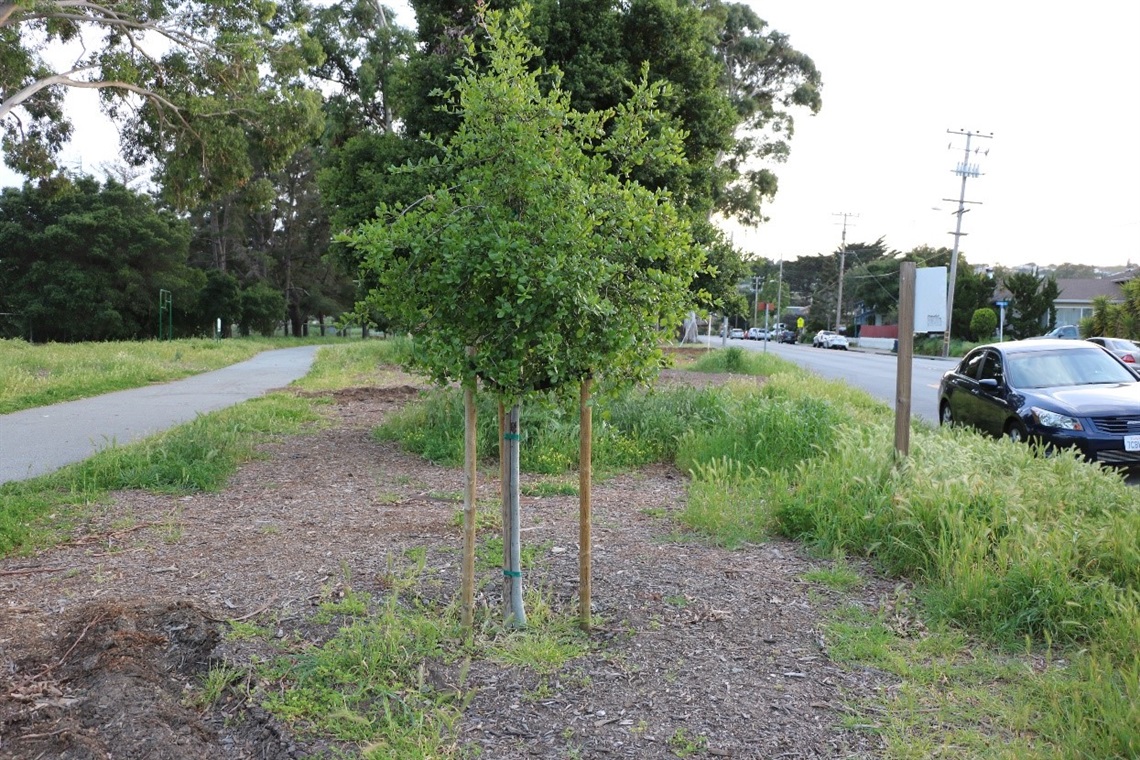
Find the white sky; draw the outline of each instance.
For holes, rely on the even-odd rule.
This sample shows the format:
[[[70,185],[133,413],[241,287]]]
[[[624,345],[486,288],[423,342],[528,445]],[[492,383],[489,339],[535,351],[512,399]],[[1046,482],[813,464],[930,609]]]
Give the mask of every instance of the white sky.
[[[959,0],[943,3],[908,0],[748,0],[758,15],[814,59],[824,78],[823,109],[816,117],[799,116],[789,162],[776,168],[781,190],[766,211],[771,221],[755,229],[733,229],[734,243],[753,255],[788,259],[837,250],[841,239],[841,213],[850,213],[847,242],[871,242],[883,236],[889,247],[905,251],[919,245],[950,246],[961,181],[951,171],[962,158],[965,139],[946,130],[993,133],[993,138],[973,141],[990,154],[975,158],[983,175],[966,183],[966,200],[978,201],[964,217],[961,250],[971,264],[1078,263],[1111,266],[1140,261],[1140,5],[1136,0],[1042,0]],[[79,115],[75,139],[64,155],[69,164],[98,174],[99,163],[116,160],[118,137],[113,126],[94,116],[95,92],[75,92],[71,111]],[[405,3],[392,3],[402,25],[414,23]],[[0,185],[19,184],[20,179],[0,168]]]

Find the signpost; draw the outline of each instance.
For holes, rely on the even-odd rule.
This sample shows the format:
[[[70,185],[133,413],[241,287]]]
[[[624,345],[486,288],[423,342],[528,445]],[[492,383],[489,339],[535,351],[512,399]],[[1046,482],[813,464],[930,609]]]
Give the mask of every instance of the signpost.
[[[159,311],[158,340],[171,340],[173,336],[172,331],[172,296],[171,291],[164,289],[160,289],[159,298]]]
[[[1004,341],[1003,333],[1004,335],[1004,320],[1005,308],[1008,306],[1009,302],[1005,300],[1000,300],[995,303],[999,308],[999,343]]]

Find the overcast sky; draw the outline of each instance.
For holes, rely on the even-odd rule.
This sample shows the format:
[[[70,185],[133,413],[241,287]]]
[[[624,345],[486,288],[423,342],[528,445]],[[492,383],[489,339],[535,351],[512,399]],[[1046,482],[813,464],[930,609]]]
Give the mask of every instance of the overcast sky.
[[[959,0],[940,4],[907,0],[751,0],[754,11],[815,61],[824,76],[823,109],[817,116],[798,116],[789,162],[776,168],[781,190],[766,212],[771,221],[755,229],[732,229],[733,242],[750,254],[777,259],[835,251],[842,240],[842,213],[848,216],[847,243],[871,242],[882,236],[890,248],[906,251],[920,245],[951,246],[961,180],[951,172],[963,157],[965,139],[946,130],[993,134],[972,144],[990,153],[971,157],[983,175],[966,182],[967,213],[963,219],[961,251],[971,264],[1084,263],[1109,266],[1140,262],[1140,2],[1134,0],[1030,1]],[[90,116],[96,94],[78,91],[72,111],[82,115],[65,159],[71,166],[99,174],[99,163],[117,158],[115,128]],[[402,24],[415,23],[405,3],[392,3]],[[20,180],[4,169],[0,184],[17,184]]]

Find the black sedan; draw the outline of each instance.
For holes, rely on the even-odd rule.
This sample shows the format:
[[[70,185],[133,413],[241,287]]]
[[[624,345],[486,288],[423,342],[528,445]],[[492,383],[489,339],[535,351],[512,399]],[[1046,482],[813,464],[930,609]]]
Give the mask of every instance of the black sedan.
[[[967,424],[993,436],[1040,443],[1048,447],[1077,447],[1088,460],[1117,465],[1140,466],[1140,378],[1113,355],[1086,341],[1033,339],[981,346],[968,353],[957,366],[942,377],[939,393],[940,424]]]

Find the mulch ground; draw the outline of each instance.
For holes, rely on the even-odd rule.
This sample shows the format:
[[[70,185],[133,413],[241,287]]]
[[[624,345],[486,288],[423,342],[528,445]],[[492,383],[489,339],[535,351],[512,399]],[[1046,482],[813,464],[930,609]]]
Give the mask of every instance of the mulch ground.
[[[0,560],[0,758],[144,759],[353,757],[360,749],[294,733],[249,698],[198,708],[192,699],[209,667],[225,661],[239,666],[272,653],[274,641],[226,641],[227,620],[244,619],[272,629],[275,641],[332,634],[336,626],[313,626],[317,605],[350,585],[353,591],[383,598],[391,569],[413,548],[426,549],[423,594],[459,593],[461,536],[456,517],[464,482],[461,470],[437,466],[373,438],[369,431],[388,413],[421,392],[413,378],[393,375],[388,385],[339,391],[326,409],[327,426],[268,446],[219,493],[172,496],[130,490],[97,507],[70,542],[37,555]],[[865,586],[842,594],[803,580],[804,573],[825,563],[782,539],[728,552],[683,533],[670,516],[684,505],[686,477],[663,465],[607,480],[594,486],[592,539],[594,622],[590,652],[551,675],[489,661],[474,662],[460,687],[473,695],[454,738],[463,756],[490,758],[669,758],[681,756],[751,758],[875,758],[882,747],[874,732],[840,728],[850,704],[890,686],[882,674],[838,665],[830,660],[822,623],[837,605],[879,606],[895,588],[864,567]],[[578,606],[577,496],[523,497],[523,541],[540,552],[524,582],[543,590],[552,605],[571,614]],[[479,606],[498,610],[500,585],[491,572],[480,578]],[[497,471],[482,471],[478,499],[497,500]],[[671,371],[662,382],[724,382],[718,378]],[[433,674],[445,686],[454,673]]]

